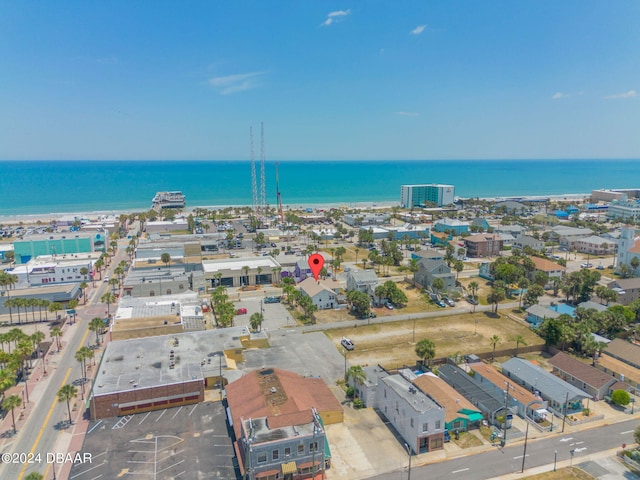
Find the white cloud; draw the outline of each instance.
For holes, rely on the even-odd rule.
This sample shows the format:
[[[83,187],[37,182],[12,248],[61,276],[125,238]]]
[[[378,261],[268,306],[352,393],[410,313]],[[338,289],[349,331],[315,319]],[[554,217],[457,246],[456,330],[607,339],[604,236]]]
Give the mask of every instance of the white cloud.
[[[419,116],[419,113],[415,112],[397,111],[399,112],[395,112],[396,115],[405,116]]]
[[[552,95],[554,96],[550,97],[554,100],[565,98],[566,98],[572,95],[565,93],[561,92],[557,92]]]
[[[633,98],[638,97],[638,93],[634,90],[630,90],[624,93],[616,94],[615,94],[603,97],[606,99],[622,99]]]
[[[411,35],[419,35],[423,33],[427,26],[426,24],[424,25],[420,25],[415,28],[412,30],[410,32]]]
[[[255,88],[259,86],[258,77],[262,76],[266,72],[253,72],[249,73],[238,74],[216,77],[214,77],[208,80],[208,84],[213,87],[216,88],[221,95],[225,95],[239,92]]]
[[[334,11],[329,13],[326,20],[320,26],[329,26],[336,22],[343,20],[347,16],[351,14],[351,9],[343,10]]]

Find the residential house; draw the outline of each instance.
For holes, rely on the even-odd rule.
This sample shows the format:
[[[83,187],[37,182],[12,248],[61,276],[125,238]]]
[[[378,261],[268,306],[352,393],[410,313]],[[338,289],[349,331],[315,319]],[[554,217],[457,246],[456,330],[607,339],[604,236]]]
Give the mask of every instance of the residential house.
[[[516,224],[510,224],[506,225],[498,225],[494,227],[493,233],[501,233],[510,234],[516,237],[522,236],[526,230],[526,228],[520,225]]]
[[[368,294],[372,299],[375,295],[374,290],[378,284],[378,279],[374,270],[370,269],[366,270],[362,270],[354,267],[348,274],[346,287],[348,292],[356,290]]]
[[[502,243],[502,247],[512,247],[514,240],[515,242],[515,238],[513,235],[506,233],[499,233],[497,234],[496,234],[500,239]]]
[[[575,386],[589,394],[596,401],[602,399],[608,394],[610,386],[616,383],[616,379],[612,376],[592,366],[578,360],[570,356],[563,352],[559,352],[548,361],[553,367],[552,372],[565,381]]]
[[[430,241],[432,245],[436,246],[440,246],[444,247],[454,238],[451,234],[443,232],[437,232],[432,230],[430,234]]]
[[[536,272],[542,272],[548,274],[549,281],[545,288],[551,288],[551,283],[554,278],[562,278],[566,270],[566,268],[548,259],[535,256],[532,256],[531,259],[535,267],[535,268],[530,274],[529,278],[532,282],[535,277]]]
[[[526,235],[520,235],[515,238],[512,243],[512,248],[515,250],[523,250],[528,247],[535,251],[540,252],[544,250],[545,246],[545,242],[534,237]]]
[[[489,262],[484,262],[480,264],[479,269],[479,277],[483,278],[487,280],[493,281],[495,278],[491,270],[491,263]]]
[[[502,373],[510,379],[537,394],[543,399],[548,401],[549,408],[553,410],[558,414],[581,412],[583,408],[582,400],[589,396],[583,391],[564,381],[537,365],[517,357],[513,357],[502,364]]]
[[[612,357],[636,368],[640,369],[640,346],[634,344],[623,339],[616,338],[612,340],[602,352],[603,356],[607,356]]]
[[[526,309],[526,321],[532,325],[532,326],[537,327],[547,318],[552,319],[558,318],[561,314],[557,311],[542,305],[535,304]]]
[[[470,230],[473,231],[486,232],[490,227],[488,221],[483,217],[478,217],[473,219],[471,223]]]
[[[476,234],[478,235],[473,235],[464,239],[464,243],[467,250],[467,255],[470,257],[480,258],[485,257],[493,257],[499,255],[503,245],[503,241],[498,234]]]
[[[640,277],[635,277],[626,279],[620,278],[616,279],[608,283],[607,287],[615,291],[618,295],[617,302],[623,305],[627,305],[636,300],[640,299]]]
[[[426,248],[427,249],[422,249],[416,252],[411,252],[411,259],[427,259],[431,260],[444,261],[445,255],[437,250]]]
[[[465,397],[476,407],[480,410],[488,421],[495,425],[500,425],[498,418],[501,414],[505,412],[505,399],[504,394],[497,394],[494,388],[488,384],[481,383],[477,383],[472,379],[470,375],[458,366],[446,363],[438,368],[438,375],[448,384]],[[512,416],[507,413],[507,426],[510,426]]]
[[[637,394],[640,389],[640,369],[634,367],[622,361],[608,355],[601,355],[596,359],[595,367],[602,371],[611,375],[619,381],[610,387],[608,395],[616,389],[622,389]]]
[[[597,311],[597,312],[601,312],[606,311],[608,307],[605,305],[589,300],[588,301],[582,302],[577,305],[577,308],[580,308],[585,310],[589,309],[593,309]]]
[[[340,288],[340,284],[336,281],[327,279],[326,280],[320,279],[317,282],[314,278],[310,277],[304,280],[298,285],[303,295],[310,297],[314,305],[320,310],[338,308],[338,296]]]
[[[470,224],[456,219],[444,218],[434,223],[433,229],[437,232],[449,232],[455,235],[459,235],[463,233],[468,233]]]
[[[471,377],[473,381],[479,384],[492,386],[496,396],[504,395],[507,390],[509,394],[508,405],[510,409],[515,408],[518,415],[522,418],[538,419],[546,417],[546,412],[547,402],[537,396],[532,392],[517,384],[512,382],[492,366],[483,362],[468,363],[469,368],[475,373]]]
[[[418,261],[418,269],[414,274],[414,281],[424,287],[431,287],[433,282],[437,278],[443,279],[444,284],[444,290],[448,290],[455,287],[455,275],[444,261],[438,260],[422,259]]]
[[[294,279],[295,277],[299,283],[308,277],[312,277],[313,275],[312,271],[309,265],[308,258],[303,258],[296,261],[294,268]]]
[[[483,416],[479,409],[442,379],[431,373],[427,373],[420,375],[413,381],[414,386],[430,397],[445,409],[445,428],[451,432],[458,431],[467,431],[473,425],[483,420]]]
[[[412,385],[410,378],[416,377],[408,369],[400,374],[394,374],[379,377],[379,382],[376,393],[376,402],[378,411],[387,419],[410,448],[412,452],[419,453],[434,451],[442,449],[444,444],[445,410],[431,398]]]
[[[570,247],[578,252],[593,255],[614,255],[617,251],[617,243],[616,241],[593,235],[585,238],[579,238],[570,244]]]

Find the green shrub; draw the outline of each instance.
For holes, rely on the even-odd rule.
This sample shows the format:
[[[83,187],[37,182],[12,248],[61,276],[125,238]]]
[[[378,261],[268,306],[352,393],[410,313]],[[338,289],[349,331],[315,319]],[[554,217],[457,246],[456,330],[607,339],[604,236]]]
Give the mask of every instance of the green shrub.
[[[353,401],[353,407],[357,409],[365,408],[364,407],[364,403],[361,398],[360,400],[359,398]]]
[[[619,389],[614,391],[611,396],[611,400],[613,404],[620,406],[627,406],[630,402],[630,397],[629,393],[623,390]]]
[[[346,394],[348,398],[353,398],[355,394],[355,389],[353,386],[349,386],[346,391]]]

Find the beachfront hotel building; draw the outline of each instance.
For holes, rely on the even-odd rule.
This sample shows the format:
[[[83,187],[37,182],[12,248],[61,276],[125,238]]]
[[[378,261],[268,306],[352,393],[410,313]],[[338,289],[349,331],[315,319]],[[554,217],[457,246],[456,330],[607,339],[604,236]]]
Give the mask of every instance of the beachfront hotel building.
[[[423,184],[419,185],[401,185],[401,206],[410,209],[416,207],[425,207],[426,201],[439,207],[454,204],[455,188],[453,185],[434,184]]]

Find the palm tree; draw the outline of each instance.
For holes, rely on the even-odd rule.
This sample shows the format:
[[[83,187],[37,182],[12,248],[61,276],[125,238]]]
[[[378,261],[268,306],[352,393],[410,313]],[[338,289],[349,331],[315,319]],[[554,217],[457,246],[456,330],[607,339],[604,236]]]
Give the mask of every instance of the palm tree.
[[[250,318],[250,322],[251,328],[255,331],[261,330],[261,326],[263,322],[264,318],[262,314],[261,314],[257,312],[252,314]]]
[[[243,272],[244,270],[244,275],[246,278],[246,285],[249,285],[250,282],[249,281],[248,274],[250,267],[246,265],[242,267]]]
[[[107,304],[107,315],[110,316],[110,304],[115,302],[115,295],[112,293],[108,292],[104,294],[103,294],[101,298],[101,302]]]
[[[67,384],[60,388],[57,394],[58,398],[58,402],[63,403],[61,402],[66,402],[67,404],[69,419],[69,423],[72,424],[71,417],[70,401],[76,397],[77,393],[77,388],[72,384]]]
[[[83,282],[80,283],[79,287],[81,291],[81,294],[84,298],[84,304],[86,305],[87,298],[86,297],[86,291],[88,287],[88,283],[83,281]]]
[[[8,397],[6,397],[2,403],[3,410],[9,410],[11,411],[13,427],[14,434],[17,433],[15,420],[14,409],[20,406],[22,402],[21,398],[17,395],[11,395]]]
[[[495,334],[490,338],[490,342],[493,347],[492,361],[495,361],[495,352],[497,344],[500,343],[501,340],[499,336]]]
[[[516,346],[515,357],[519,356],[518,355],[519,344],[520,345],[527,346],[528,344],[525,339],[522,335],[517,335],[514,339],[515,343],[516,341]]]
[[[43,475],[37,472],[31,472],[25,477],[25,480],[43,480]]]
[[[60,342],[60,338],[62,335],[62,329],[59,327],[54,327],[51,331],[50,333],[51,337],[56,339],[56,342],[58,350],[62,349],[61,348]]]
[[[88,275],[89,271],[90,270],[86,267],[81,267],[79,271],[80,274],[83,275],[83,279],[85,280],[87,279],[86,276]]]
[[[423,339],[416,344],[415,351],[419,358],[423,360],[428,362],[435,357],[436,352],[435,345],[431,340],[427,339]]]
[[[435,278],[432,282],[432,287],[436,296],[437,294],[438,296],[438,292],[444,289],[445,285],[444,280],[441,278]]]
[[[367,378],[365,373],[363,369],[360,365],[354,365],[349,368],[346,373],[345,378],[345,382],[348,382],[349,378],[352,378],[354,383],[354,389],[356,394],[356,398],[359,398],[358,393],[359,389],[358,388],[359,384]]]
[[[99,344],[99,336],[98,336],[101,329],[104,328],[104,322],[102,318],[98,317],[95,317],[90,321],[89,326],[89,330],[93,331],[95,332],[96,340],[96,344]]]
[[[477,300],[476,296],[479,289],[479,284],[475,281],[473,281],[469,283],[468,287],[470,291],[473,298]]]

